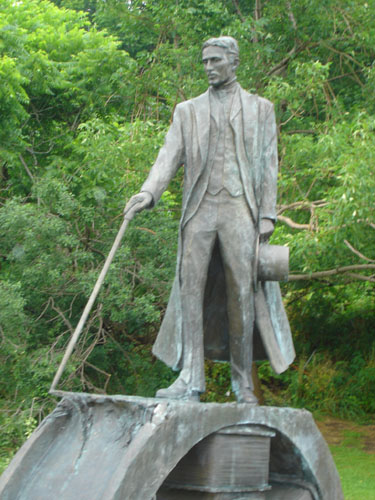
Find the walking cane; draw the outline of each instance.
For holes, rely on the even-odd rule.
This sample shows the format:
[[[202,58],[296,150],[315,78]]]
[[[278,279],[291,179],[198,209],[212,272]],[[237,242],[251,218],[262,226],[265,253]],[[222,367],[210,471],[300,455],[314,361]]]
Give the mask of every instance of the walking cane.
[[[68,346],[51,385],[49,393],[55,395],[59,395],[59,391],[55,391],[56,386],[58,383],[64,370],[68,360],[80,335],[84,325],[90,312],[104,280],[110,265],[119,246],[129,223],[132,219],[137,211],[137,205],[134,205],[127,213],[125,216],[121,226],[99,276],[89,299],[84,310],[77,326],[69,342]]]

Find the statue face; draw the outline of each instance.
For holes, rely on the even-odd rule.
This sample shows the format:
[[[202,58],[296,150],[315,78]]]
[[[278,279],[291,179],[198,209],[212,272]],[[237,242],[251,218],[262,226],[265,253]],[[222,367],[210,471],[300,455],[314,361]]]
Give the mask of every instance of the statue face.
[[[203,49],[202,59],[205,70],[208,77],[209,84],[215,87],[219,87],[232,79],[235,75],[235,71],[237,67],[237,63],[232,60],[229,53],[225,48],[213,46],[209,46]]]

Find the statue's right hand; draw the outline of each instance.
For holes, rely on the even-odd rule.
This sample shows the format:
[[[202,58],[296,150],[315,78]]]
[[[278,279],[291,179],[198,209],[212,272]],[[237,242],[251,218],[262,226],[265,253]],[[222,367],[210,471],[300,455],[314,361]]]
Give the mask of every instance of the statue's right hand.
[[[144,191],[132,196],[125,206],[124,212],[124,216],[132,216],[148,207],[152,204],[153,199],[151,193]]]

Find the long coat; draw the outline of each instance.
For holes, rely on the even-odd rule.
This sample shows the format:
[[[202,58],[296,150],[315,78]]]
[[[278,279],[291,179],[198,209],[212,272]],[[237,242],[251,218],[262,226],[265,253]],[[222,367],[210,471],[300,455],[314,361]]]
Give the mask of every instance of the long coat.
[[[181,234],[186,224],[195,214],[206,191],[210,169],[208,162],[209,147],[216,147],[209,140],[219,134],[210,134],[210,126],[216,127],[218,122],[215,112],[210,105],[210,89],[202,95],[177,105],[171,126],[166,136],[165,141],[142,189],[152,194],[154,203],[158,201],[180,166],[184,165],[184,185],[176,273],[168,306],[153,351],[156,356],[174,369],[181,369],[183,343],[182,334],[182,317],[179,273],[181,261]],[[261,218],[276,219],[277,149],[277,133],[272,103],[256,95],[249,94],[238,85],[230,113],[230,123],[233,130],[238,164],[245,195],[254,223],[257,227]],[[276,281],[260,284],[255,295],[254,359],[263,359],[266,355],[277,374],[283,372],[294,359],[295,355],[289,324],[282,303],[279,285]],[[212,359],[229,360],[229,338],[224,274],[219,252],[216,246],[209,266],[204,303],[204,340],[206,356]]]

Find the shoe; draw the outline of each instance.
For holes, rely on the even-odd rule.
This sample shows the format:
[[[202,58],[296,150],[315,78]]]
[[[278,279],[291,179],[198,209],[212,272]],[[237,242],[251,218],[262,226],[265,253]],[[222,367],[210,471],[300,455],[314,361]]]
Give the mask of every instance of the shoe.
[[[258,400],[257,398],[252,391],[248,388],[242,388],[244,389],[240,389],[236,395],[237,401],[237,403],[241,404],[244,403],[249,404],[254,406],[258,404]]]
[[[159,389],[156,393],[155,397],[159,398],[172,399],[200,402],[200,392],[191,390],[183,380],[178,377],[173,384],[167,388],[163,389]]]

